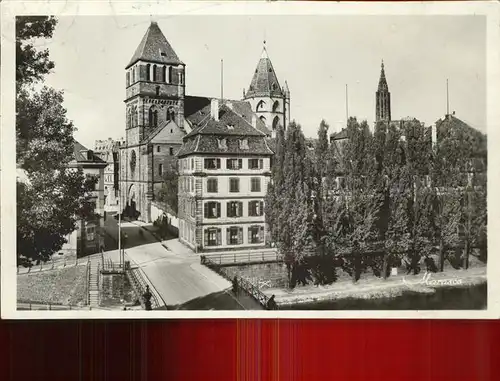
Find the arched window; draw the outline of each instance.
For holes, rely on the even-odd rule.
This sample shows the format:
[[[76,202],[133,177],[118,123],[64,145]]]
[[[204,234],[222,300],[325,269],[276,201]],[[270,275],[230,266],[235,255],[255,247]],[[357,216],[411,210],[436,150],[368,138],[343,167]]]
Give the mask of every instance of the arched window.
[[[172,83],[172,67],[169,66],[168,69],[168,83]]]
[[[279,106],[279,101],[275,101],[273,105],[273,112],[277,112],[278,109],[280,105]]]
[[[138,110],[136,106],[134,106],[132,112],[132,119],[133,126],[137,126],[138,124]]]
[[[157,66],[155,65],[153,65],[152,80],[155,81],[157,80]]]
[[[126,121],[127,128],[130,128],[131,127],[132,119],[132,112],[130,108],[127,110]]]
[[[265,106],[265,102],[262,100],[257,104],[256,111],[261,111],[263,110]]]
[[[128,71],[126,74],[126,85],[127,87],[130,86],[130,74]]]
[[[173,108],[169,108],[167,111],[167,121],[174,121],[175,119],[175,112]]]
[[[266,118],[264,116],[260,116],[259,118],[265,125],[266,121]]]
[[[166,78],[167,74],[167,70],[165,66],[163,66],[162,69],[162,82],[167,82],[167,76]]]
[[[132,69],[132,83],[135,83],[135,78],[136,70],[134,66]]]
[[[149,81],[150,81],[150,74],[151,68],[150,64],[147,64],[146,67],[146,80]]]
[[[276,83],[273,83],[271,87],[272,87],[272,90],[276,90],[277,88],[277,87]]]
[[[148,115],[149,126],[151,127],[155,127],[157,126],[158,118],[157,120],[158,112],[155,107],[156,106],[153,106],[149,108]]]
[[[277,116],[273,119],[272,130],[275,131],[276,131],[280,123],[280,120],[278,116]]]

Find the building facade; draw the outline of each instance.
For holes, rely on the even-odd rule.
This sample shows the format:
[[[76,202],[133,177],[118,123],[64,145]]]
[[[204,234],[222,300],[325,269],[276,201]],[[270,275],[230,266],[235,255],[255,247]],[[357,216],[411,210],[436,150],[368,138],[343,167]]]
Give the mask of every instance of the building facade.
[[[96,139],[94,153],[108,164],[104,170],[104,208],[105,212],[118,212],[119,206],[119,175],[118,156],[120,148],[124,143],[124,139],[116,140],[109,138],[106,140],[97,140]]]
[[[218,99],[212,99],[210,103],[210,111],[206,118],[190,133],[184,139],[184,143],[178,154],[179,164],[179,237],[181,242],[198,252],[222,251],[265,247],[266,228],[264,212],[264,200],[270,178],[270,160],[274,152],[268,147],[266,133],[257,128],[258,115],[253,114],[251,122],[239,114],[231,101],[222,102]]]
[[[250,87],[243,100],[222,100],[214,98],[198,96],[189,96],[185,94],[185,65],[179,58],[161,31],[157,23],[152,22],[126,68],[126,131],[125,144],[120,148],[119,165],[122,210],[125,215],[151,223],[151,204],[155,197],[155,193],[163,184],[163,173],[177,158],[177,154],[192,131],[197,130],[211,118],[213,102],[218,101],[220,107],[230,107],[234,118],[239,118],[238,123],[245,123],[252,126],[251,133],[263,134],[264,138],[272,136],[272,131],[268,127],[286,126],[290,117],[289,105],[290,99],[287,85],[281,88],[265,48],[254,75]],[[202,160],[199,155],[192,160]],[[184,196],[180,196],[178,201],[182,201]],[[177,169],[181,168],[177,162]]]
[[[69,168],[78,169],[82,169],[85,176],[89,176],[97,178],[95,189],[92,194],[93,201],[95,202],[95,212],[99,217],[92,220],[81,220],[77,222],[77,228],[74,232],[67,236],[67,243],[63,246],[62,250],[76,251],[77,256],[82,256],[97,253],[104,247],[104,238],[102,228],[104,224],[105,199],[104,184],[104,173],[107,163],[92,151],[76,141],[74,147],[73,159],[68,165]]]

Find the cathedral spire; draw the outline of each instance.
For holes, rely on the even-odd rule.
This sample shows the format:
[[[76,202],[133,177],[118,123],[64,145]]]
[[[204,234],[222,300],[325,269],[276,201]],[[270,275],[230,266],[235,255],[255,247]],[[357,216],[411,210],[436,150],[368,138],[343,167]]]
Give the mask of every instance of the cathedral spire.
[[[378,89],[376,92],[376,122],[381,121],[387,121],[387,122],[391,120],[391,109],[390,94],[385,74],[384,63],[382,59],[381,67],[381,71],[378,85]]]

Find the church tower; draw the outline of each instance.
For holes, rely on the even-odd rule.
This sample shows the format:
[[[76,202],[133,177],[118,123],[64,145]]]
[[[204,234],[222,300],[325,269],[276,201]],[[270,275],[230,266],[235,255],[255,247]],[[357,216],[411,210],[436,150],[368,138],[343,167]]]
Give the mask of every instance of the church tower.
[[[385,75],[384,64],[382,60],[381,68],[381,72],[378,87],[376,94],[376,122],[383,121],[387,122],[391,121],[391,107],[390,94]]]
[[[126,68],[126,89],[125,106],[126,110],[125,143],[120,149],[120,170],[121,208],[127,215],[149,222],[151,214],[151,202],[154,198],[155,189],[162,183],[163,168],[167,168],[167,160],[173,160],[176,149],[180,146],[184,135],[185,65],[179,58],[156,23],[152,21]]]
[[[272,132],[272,137],[275,137],[276,131],[279,125],[285,128],[290,121],[290,112],[289,108],[290,102],[290,92],[286,80],[283,89],[280,86],[272,64],[267,52],[264,41],[264,45],[261,57],[258,63],[248,90],[244,95],[244,99],[250,102],[252,109],[256,114]]]
[[[137,144],[153,129],[170,120],[174,121],[182,129],[184,120],[185,70],[185,65],[179,58],[161,31],[156,21],[151,23],[147,31],[126,68],[126,140],[128,145]]]

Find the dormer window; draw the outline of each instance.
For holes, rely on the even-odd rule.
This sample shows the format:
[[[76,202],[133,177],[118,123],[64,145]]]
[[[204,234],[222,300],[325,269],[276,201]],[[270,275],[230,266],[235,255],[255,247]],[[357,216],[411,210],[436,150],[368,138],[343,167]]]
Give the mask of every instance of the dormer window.
[[[230,124],[228,124],[227,127],[229,130],[233,130],[234,129],[234,125]]]
[[[249,148],[248,144],[248,140],[246,139],[240,139],[239,142],[239,148],[243,150],[248,150]]]
[[[227,149],[227,141],[224,137],[223,139],[217,139],[218,143],[218,148],[221,149]]]

